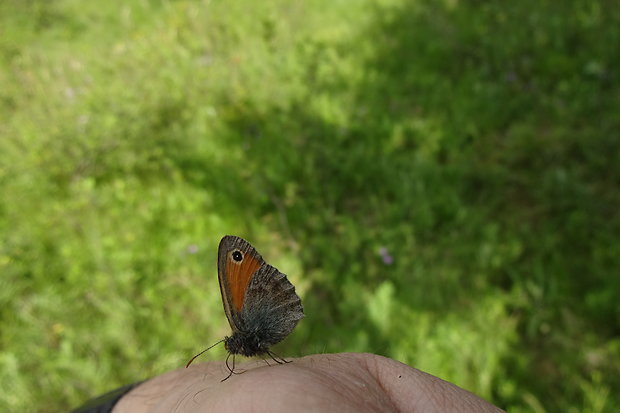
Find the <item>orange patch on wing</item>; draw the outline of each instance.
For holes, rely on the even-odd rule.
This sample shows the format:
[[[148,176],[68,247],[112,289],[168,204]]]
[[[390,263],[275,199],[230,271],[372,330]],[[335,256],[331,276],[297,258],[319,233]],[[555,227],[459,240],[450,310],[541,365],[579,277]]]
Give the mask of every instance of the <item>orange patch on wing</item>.
[[[244,254],[244,260],[239,264],[233,261],[230,252],[227,257],[226,270],[231,296],[231,300],[235,311],[239,312],[243,306],[244,296],[252,276],[261,266],[258,260],[257,260],[249,254]]]

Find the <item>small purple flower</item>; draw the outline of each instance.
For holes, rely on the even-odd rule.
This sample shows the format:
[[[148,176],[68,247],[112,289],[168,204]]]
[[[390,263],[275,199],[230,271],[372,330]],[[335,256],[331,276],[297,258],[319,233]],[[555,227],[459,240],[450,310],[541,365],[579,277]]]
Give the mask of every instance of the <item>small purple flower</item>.
[[[197,253],[199,249],[197,245],[196,244],[192,244],[187,247],[187,252],[190,254],[195,254]]]
[[[394,261],[393,257],[390,255],[386,247],[381,247],[379,250],[379,255],[381,255],[382,260],[385,265],[391,265]]]
[[[508,71],[510,72],[506,72],[504,76],[506,82],[510,83],[514,83],[515,82],[518,80],[516,73],[512,71]]]

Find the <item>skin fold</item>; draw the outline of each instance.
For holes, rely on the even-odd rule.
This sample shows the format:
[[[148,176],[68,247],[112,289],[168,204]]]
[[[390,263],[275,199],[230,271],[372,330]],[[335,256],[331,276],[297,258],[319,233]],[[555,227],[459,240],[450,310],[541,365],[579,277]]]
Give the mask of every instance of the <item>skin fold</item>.
[[[290,359],[292,363],[268,366],[261,360],[239,364],[235,371],[244,373],[232,375],[227,381],[220,381],[229,374],[223,362],[199,363],[187,369],[182,368],[162,374],[145,382],[125,395],[114,408],[113,413],[214,412],[238,412],[242,411],[263,412],[491,412],[503,411],[469,392],[450,383],[394,360],[373,354],[348,353],[312,355],[298,359]]]

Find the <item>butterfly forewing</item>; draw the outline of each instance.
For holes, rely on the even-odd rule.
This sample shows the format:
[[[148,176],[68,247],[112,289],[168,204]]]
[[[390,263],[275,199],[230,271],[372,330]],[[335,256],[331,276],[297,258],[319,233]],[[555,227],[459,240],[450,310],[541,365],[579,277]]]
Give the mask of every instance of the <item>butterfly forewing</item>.
[[[239,314],[243,306],[245,295],[253,275],[260,268],[265,264],[259,253],[246,241],[241,238],[234,236],[225,236],[220,242],[218,254],[218,276],[225,312],[230,325],[234,332],[239,330],[240,324]]]

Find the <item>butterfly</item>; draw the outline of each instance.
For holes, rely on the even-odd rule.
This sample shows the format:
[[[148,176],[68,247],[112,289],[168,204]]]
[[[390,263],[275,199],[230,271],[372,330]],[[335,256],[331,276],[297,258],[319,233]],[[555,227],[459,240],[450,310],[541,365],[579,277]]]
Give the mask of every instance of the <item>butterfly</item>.
[[[228,379],[234,372],[234,356],[238,354],[248,357],[267,354],[278,363],[287,362],[270,351],[270,347],[284,339],[304,316],[301,300],[295,291],[295,287],[291,284],[283,273],[265,262],[261,256],[249,242],[237,236],[227,235],[221,239],[218,250],[218,279],[225,313],[233,333],[193,357],[186,365],[188,368],[194,359],[222,341],[228,354],[226,361],[230,374],[224,380]],[[233,354],[233,368],[228,367],[228,359]]]

